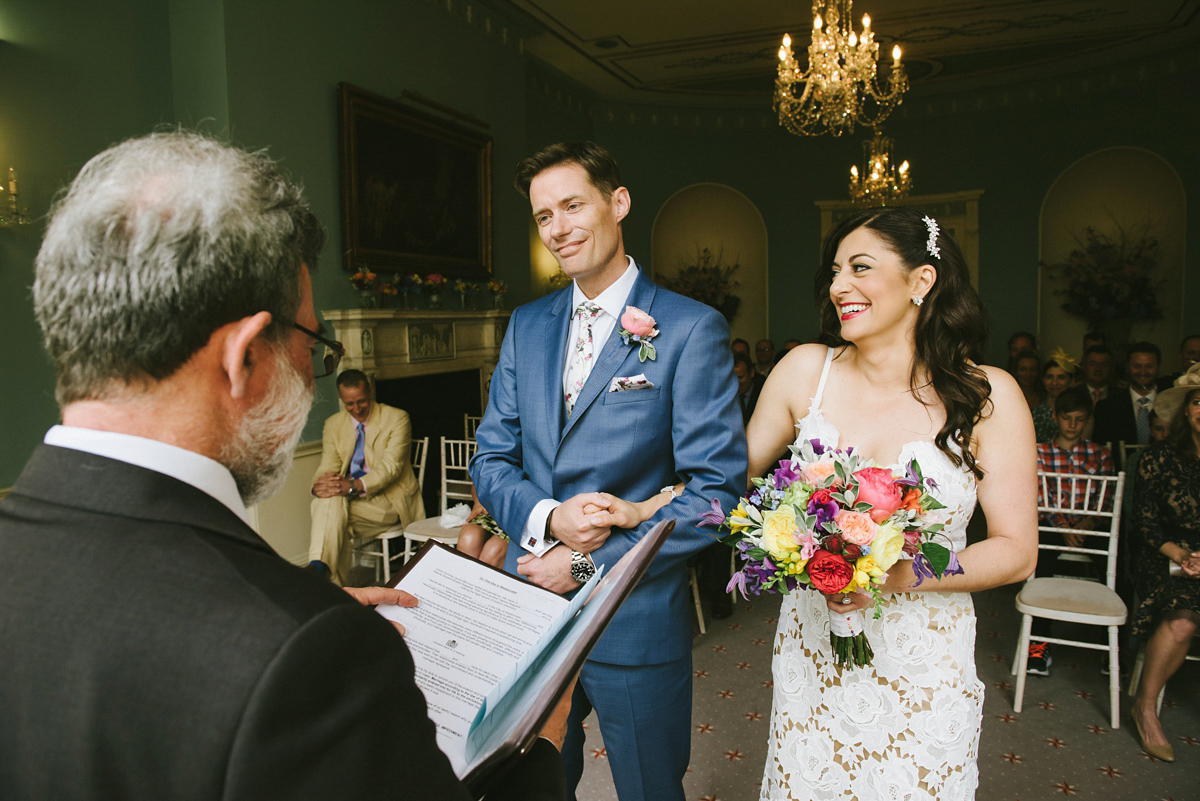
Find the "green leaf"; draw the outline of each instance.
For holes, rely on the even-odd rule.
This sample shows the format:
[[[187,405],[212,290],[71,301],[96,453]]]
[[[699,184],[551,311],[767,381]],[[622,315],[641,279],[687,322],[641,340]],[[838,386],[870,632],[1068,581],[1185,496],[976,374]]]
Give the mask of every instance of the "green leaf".
[[[747,553],[747,555],[750,559],[761,560],[769,556],[768,552],[762,548],[751,548]]]
[[[950,553],[948,549],[943,546],[930,542],[926,542],[921,545],[921,551],[928,560],[935,575],[940,578],[948,566],[950,559]]]
[[[861,503],[857,503],[854,507],[854,511],[862,513],[866,513],[870,512],[873,507],[867,503],[863,502]]]

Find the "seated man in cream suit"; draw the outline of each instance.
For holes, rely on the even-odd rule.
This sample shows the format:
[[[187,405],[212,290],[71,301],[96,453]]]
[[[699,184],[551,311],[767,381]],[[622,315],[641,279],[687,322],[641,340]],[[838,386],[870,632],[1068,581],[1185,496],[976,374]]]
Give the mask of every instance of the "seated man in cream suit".
[[[310,564],[320,574],[329,574],[335,583],[342,585],[348,578],[350,559],[349,528],[360,538],[371,538],[400,523],[405,524],[425,517],[421,491],[411,466],[411,426],[407,412],[373,401],[370,381],[362,371],[350,369],[341,373],[337,380],[338,396],[345,410],[329,417],[324,426],[322,459],[312,486]]]

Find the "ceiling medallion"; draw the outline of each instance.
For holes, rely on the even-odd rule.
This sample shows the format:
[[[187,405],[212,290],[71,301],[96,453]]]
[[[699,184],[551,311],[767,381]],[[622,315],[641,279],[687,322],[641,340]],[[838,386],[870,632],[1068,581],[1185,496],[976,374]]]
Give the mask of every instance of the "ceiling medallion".
[[[857,166],[852,166],[849,193],[853,203],[862,207],[885,206],[907,196],[911,190],[911,176],[908,160],[903,161],[898,167],[891,163],[890,152],[894,143],[877,129],[872,139],[863,142],[863,168],[861,174]]]
[[[781,124],[792,134],[813,136],[827,133],[836,136],[853,131],[856,124],[878,129],[883,120],[899,105],[908,86],[907,76],[901,64],[901,51],[898,45],[892,49],[893,62],[886,92],[877,81],[878,43],[875,42],[869,15],[864,15],[862,33],[858,34],[851,28],[852,0],[813,0],[813,26],[811,43],[808,48],[808,69],[802,72],[794,57],[791,37],[785,33],[780,49],[774,103]]]

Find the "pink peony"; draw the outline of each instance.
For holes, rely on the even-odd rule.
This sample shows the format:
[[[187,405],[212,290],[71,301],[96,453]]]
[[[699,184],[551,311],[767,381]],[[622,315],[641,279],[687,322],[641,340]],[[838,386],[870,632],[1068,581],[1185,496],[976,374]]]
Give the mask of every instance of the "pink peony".
[[[628,306],[620,319],[620,326],[634,336],[650,338],[657,335],[656,322],[654,318],[634,306]]]
[[[873,507],[869,514],[874,522],[881,523],[897,511],[903,503],[903,497],[895,482],[895,478],[889,470],[877,467],[868,467],[853,473],[859,483],[858,502],[868,503]]]
[[[842,540],[857,545],[868,545],[873,540],[877,526],[867,514],[847,510],[843,510],[834,515],[834,521],[842,531]]]

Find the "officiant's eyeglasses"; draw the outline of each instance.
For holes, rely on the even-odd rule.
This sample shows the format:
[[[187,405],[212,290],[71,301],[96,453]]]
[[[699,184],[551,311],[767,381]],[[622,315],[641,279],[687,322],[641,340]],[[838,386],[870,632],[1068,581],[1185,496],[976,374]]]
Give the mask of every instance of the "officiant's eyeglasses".
[[[315,349],[312,355],[314,379],[319,379],[334,373],[345,353],[345,349],[342,343],[329,339],[293,321],[292,326],[296,329],[313,338],[327,347],[323,356]]]

